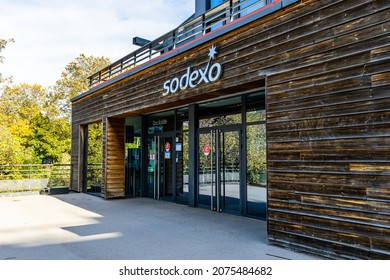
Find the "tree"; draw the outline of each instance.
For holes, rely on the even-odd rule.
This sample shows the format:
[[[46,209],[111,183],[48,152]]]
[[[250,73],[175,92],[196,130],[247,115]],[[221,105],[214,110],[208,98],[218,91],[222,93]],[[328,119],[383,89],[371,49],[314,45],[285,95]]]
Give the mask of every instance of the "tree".
[[[27,161],[32,158],[31,151],[26,149],[22,146],[20,138],[15,136],[10,132],[6,126],[0,124],[0,164],[17,164],[29,162]]]
[[[34,158],[40,163],[56,163],[63,162],[62,157],[66,154],[70,154],[70,134],[69,125],[65,119],[53,119],[40,113],[32,119],[31,130],[31,134],[27,138],[26,147],[31,148],[34,152]]]
[[[56,102],[62,114],[70,119],[71,111],[71,99],[83,92],[87,91],[89,88],[89,84],[88,77],[110,64],[109,58],[101,57],[88,56],[81,54],[72,61],[66,65],[65,70],[61,74],[61,79],[58,80],[53,88],[56,99]]]
[[[70,99],[89,88],[87,77],[105,66],[110,62],[107,58],[81,55],[66,66],[55,86],[46,88],[38,84],[4,84],[0,93],[0,163],[13,163],[18,164],[50,162],[55,163],[69,163],[70,159],[70,112],[71,104]],[[90,134],[101,140],[101,129],[91,126]],[[7,44],[14,40],[0,40],[0,54]],[[99,143],[96,139],[96,144],[92,150],[98,150]],[[101,153],[94,158],[98,161],[101,157]],[[0,56],[0,64],[4,58]]]
[[[14,42],[14,39],[10,39],[6,40],[4,39],[0,39],[0,64],[4,62],[4,56],[1,55],[1,53],[6,47],[8,43],[13,42]],[[2,74],[0,72],[0,83],[1,83],[5,80],[2,78]]]
[[[42,159],[48,159],[52,162],[61,162],[64,153],[70,153],[70,126],[67,120],[60,118],[57,110],[52,101],[52,93],[46,88],[39,85],[19,84],[5,86],[0,103],[0,122],[4,127],[5,132],[4,136],[0,138],[0,146],[6,147],[7,143],[12,143],[15,147],[15,151],[18,151],[20,145],[26,152],[20,157],[8,152],[4,152],[2,161],[6,163],[42,163]]]

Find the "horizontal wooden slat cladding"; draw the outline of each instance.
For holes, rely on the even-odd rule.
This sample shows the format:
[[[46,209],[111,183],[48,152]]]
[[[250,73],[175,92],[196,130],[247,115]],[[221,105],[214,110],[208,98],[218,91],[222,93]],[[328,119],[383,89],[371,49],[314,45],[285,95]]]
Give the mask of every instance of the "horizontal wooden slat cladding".
[[[380,61],[384,59],[386,59],[390,57],[390,46],[386,46],[386,47],[379,48],[371,50],[372,61],[374,62],[376,61]]]
[[[298,171],[312,171],[325,172],[332,173],[330,172],[339,173],[367,174],[376,175],[390,175],[390,162],[385,162],[381,161],[377,162],[362,163],[340,162],[329,162],[319,161],[315,162],[305,161],[304,163],[300,161],[291,161],[277,162],[269,161],[269,169],[282,171],[285,170],[300,172]]]
[[[303,111],[304,112],[309,109],[319,109],[318,111],[326,110],[328,106],[330,111],[333,107],[331,106],[348,106],[349,103],[351,108],[355,103],[362,104],[368,104],[364,102],[371,102],[385,100],[389,99],[388,94],[390,90],[390,86],[383,86],[385,87],[369,88],[334,93],[324,94],[313,94],[313,96],[301,99],[297,102],[287,101],[272,105],[275,109],[275,113]],[[379,110],[377,114],[371,111],[365,112],[359,112],[358,116],[354,113],[352,117],[348,112],[340,111],[336,114],[324,114],[319,117],[311,116],[310,118],[306,116],[302,118],[307,119],[312,123],[321,126],[330,125],[334,126],[340,124],[337,120],[343,120],[342,126],[350,123],[353,124],[368,124],[364,121],[372,122],[376,120],[380,122],[388,116],[388,112],[385,110]],[[269,129],[275,130],[283,120],[277,119],[271,119],[270,115],[269,124]],[[305,129],[306,123],[301,129]],[[295,125],[300,123],[296,120]],[[332,116],[338,116],[336,118]]]
[[[339,195],[323,194],[319,194],[315,192],[314,188],[311,193],[307,192],[294,191],[292,190],[287,192],[284,190],[274,190],[270,191],[273,201],[284,201],[288,198],[290,203],[305,203],[310,204],[317,205],[321,207],[327,207],[336,209],[343,208],[350,209],[353,211],[358,211],[374,213],[387,213],[390,206],[390,202],[382,200],[376,199],[360,199],[356,196],[353,197],[345,195],[343,196]]]
[[[348,234],[353,234],[372,238],[372,240],[377,239],[385,240],[384,241],[385,244],[389,244],[388,237],[390,233],[390,229],[383,228],[377,227],[363,223],[358,223],[354,221],[332,217],[328,218],[319,217],[314,215],[303,215],[299,213],[287,213],[284,211],[273,211],[269,216],[269,220],[282,223],[289,223],[301,226],[297,227],[312,227],[333,229]]]
[[[270,243],[291,248],[293,248],[310,252],[315,253],[324,257],[335,258],[342,258],[349,259],[352,255],[356,258],[361,259],[382,259],[387,250],[376,250],[373,248],[368,249],[366,248],[360,248],[353,244],[343,244],[325,239],[317,238],[309,235],[292,233],[282,230],[275,230],[269,229],[269,239]]]
[[[103,157],[105,178],[103,185],[104,185],[104,198],[121,198],[125,196],[124,191],[125,193],[125,126],[124,119],[114,118],[108,118],[105,120],[106,126],[103,134],[105,157]]]
[[[390,72],[385,72],[387,73],[383,73],[375,75],[372,76],[372,81],[373,87],[376,87],[384,85],[388,85],[390,82]]]
[[[383,242],[384,246],[379,249],[373,246],[368,246],[362,247],[360,243],[351,242],[350,244],[345,243],[343,241],[337,241],[335,237],[339,234],[335,232],[328,232],[327,236],[325,232],[321,233],[310,231],[309,226],[306,232],[302,233],[296,233],[293,231],[288,232],[289,227],[283,228],[284,222],[278,222],[282,226],[278,229],[274,229],[270,227],[269,232],[272,234],[271,241],[275,241],[281,245],[286,245],[290,247],[295,247],[296,241],[297,239],[301,245],[298,249],[306,249],[307,251],[311,251],[323,256],[327,256],[333,258],[350,258],[351,255],[355,255],[357,258],[366,259],[383,259],[383,255],[388,251],[389,246],[387,242]],[[370,242],[374,242],[375,238],[369,238]],[[351,234],[350,239],[356,241]],[[325,238],[320,238],[317,236],[322,236]],[[363,245],[368,244],[363,241]],[[377,239],[383,241],[383,238]],[[323,247],[323,251],[319,249]],[[328,253],[332,251],[332,255]],[[370,258],[366,256],[370,254]],[[331,241],[328,239],[334,239]]]
[[[356,152],[373,150],[377,150],[381,149],[385,152],[390,148],[389,137],[377,137],[369,138],[371,137],[361,138],[339,139],[334,138],[332,139],[320,139],[314,140],[317,136],[313,134],[313,140],[309,139],[303,139],[299,141],[293,140],[290,142],[272,142],[270,141],[268,146],[270,150],[274,151],[287,152],[304,152],[306,153],[314,150],[319,151],[327,151],[348,150],[352,153]]]
[[[340,234],[347,236],[358,236],[370,240],[370,244],[364,248],[360,248],[365,251],[368,250],[373,250],[381,256],[374,256],[377,258],[382,258],[389,249],[390,243],[389,235],[390,233],[390,228],[373,226],[366,223],[351,219],[345,219],[338,217],[319,217],[313,214],[303,215],[300,213],[281,211],[274,211],[269,216],[269,221],[273,221],[278,225],[275,225],[274,229],[280,231],[286,230],[286,233],[296,234],[291,225],[295,225],[299,229],[309,229],[313,228],[333,230],[334,232],[330,231],[330,236],[324,235],[318,235],[331,239]],[[355,244],[347,239],[343,240],[338,240],[339,245],[352,246],[361,246],[361,243]],[[326,241],[326,238],[315,237],[313,234],[314,239]],[[378,248],[379,244],[381,244],[382,248]],[[289,227],[285,225],[290,224]],[[297,234],[301,234],[298,231]],[[333,243],[336,240],[332,240]]]
[[[302,48],[290,49],[284,54],[277,55],[285,62],[267,69],[275,71],[267,77],[267,134],[268,156],[268,212],[270,241],[285,246],[295,247],[337,258],[390,258],[390,78],[389,74],[390,66],[389,51],[390,5],[389,1],[346,1],[322,8],[322,1],[318,1],[317,15],[330,15],[318,25],[318,30],[301,28],[292,32],[298,35],[300,30],[302,40],[291,41],[291,46],[298,46],[302,42]],[[337,14],[339,8],[346,11]],[[313,44],[307,44],[310,37]]]
[[[72,142],[71,145],[71,189],[75,191],[79,192],[83,191],[81,190],[80,177],[81,173],[79,169],[80,168],[79,147],[79,141],[80,141],[79,137],[80,131],[79,126],[73,125],[71,131]]]
[[[336,138],[339,139],[345,139],[352,138],[352,139],[368,137],[381,137],[390,136],[390,123],[386,123],[382,124],[378,124],[357,126],[349,126],[332,128],[307,130],[303,131],[285,132],[272,133],[273,142],[291,142],[308,140],[312,141],[317,140],[331,140]],[[314,138],[313,133],[317,134]]]
[[[112,105],[107,107],[109,103],[105,102],[107,111],[107,115],[113,115],[121,113],[128,112],[132,111],[130,107],[122,106],[121,102],[118,98],[113,98],[112,94],[116,95],[120,94],[121,98],[124,102],[129,103],[134,105],[133,101],[140,98],[146,98],[148,97],[136,94],[141,91],[150,93],[149,84],[154,86],[160,83],[160,86],[157,86],[155,92],[161,91],[161,86],[164,81],[169,75],[165,74],[161,75],[161,71],[163,72],[169,67],[166,65],[160,65],[159,69],[155,69],[149,70],[148,75],[140,75],[136,77],[132,81],[133,84],[129,85],[128,83],[122,82],[118,82],[118,86],[110,87],[109,91],[104,96]],[[185,62],[195,58],[194,54],[190,55],[185,55],[185,59],[180,58],[171,61],[169,66],[173,68],[180,69],[184,69],[188,66],[193,65],[197,66],[202,64],[204,59],[202,58],[200,62],[191,61],[191,63]],[[242,33],[245,35],[247,28],[251,32],[251,35],[256,34],[262,34],[265,32],[254,32],[254,27],[245,28],[245,32],[238,31],[234,33],[238,35],[232,37],[227,40],[222,42],[221,46],[221,54],[223,49],[227,50],[239,46],[238,41],[236,37]],[[238,63],[238,62],[248,59],[249,55],[261,59],[262,50],[258,50],[258,52],[251,54],[246,53],[240,54],[237,53],[236,58],[234,61]],[[333,10],[337,13],[342,14],[343,10],[347,10],[348,6],[343,4],[343,9],[339,10],[335,10],[335,9],[331,7],[335,5],[330,0],[328,8]],[[314,25],[315,23],[312,18],[315,18],[319,16],[313,16],[312,13],[316,14],[318,11],[311,11],[307,13],[309,18],[311,18],[306,21]],[[368,1],[360,1],[352,6],[360,9],[367,6]],[[274,34],[280,34],[271,28],[269,31],[271,35],[267,35],[264,40],[270,41],[270,37]],[[258,48],[259,44],[256,40],[250,39],[243,43],[248,44],[249,40],[251,44]],[[130,88],[133,93],[138,95],[137,99],[132,99],[128,92]],[[120,113],[119,110],[111,113],[108,113],[111,107],[114,108],[120,108]],[[285,24],[280,24],[276,27],[276,30],[289,25]],[[256,62],[253,67],[257,73],[259,65]],[[237,73],[248,73],[248,68],[245,72],[239,69]],[[285,52],[285,48],[277,48],[283,53]],[[323,17],[328,17],[330,13],[324,13]],[[296,42],[294,41],[286,38],[286,42]],[[312,45],[312,38],[309,39],[308,44]],[[89,107],[91,112],[97,112],[93,108]],[[286,32],[293,27],[291,26],[283,32]],[[203,52],[207,51],[207,47],[200,51]],[[318,26],[314,26],[312,30],[316,30]],[[155,101],[161,100],[160,95]],[[229,76],[229,70],[224,74]],[[226,63],[228,67],[232,67],[228,63]],[[242,68],[244,64],[241,62],[241,67]],[[323,26],[324,30],[326,30],[326,26]],[[272,45],[271,49],[275,49]],[[315,54],[319,51],[315,50]],[[228,57],[228,55],[224,55],[224,57]],[[147,85],[144,81],[148,81]],[[269,26],[273,27],[272,23]],[[296,29],[300,32],[301,33],[300,29]],[[101,103],[98,100],[97,104]],[[137,104],[142,104],[142,101]],[[156,71],[161,70],[160,73]],[[276,60],[272,57],[273,61]],[[333,22],[330,19],[329,22]],[[295,25],[294,28],[298,28]],[[135,81],[138,84],[134,84]],[[243,36],[241,34],[241,39]]]
[[[387,163],[390,156],[390,151],[386,150],[360,150],[358,154],[351,153],[347,151],[344,151],[337,154],[335,150],[329,151],[308,151],[307,153],[295,152],[297,153],[283,152],[268,152],[268,159],[270,164],[274,161],[281,162],[292,162],[296,161],[303,162],[301,161],[310,162],[321,162],[325,164],[328,162],[334,162],[361,163],[371,163],[374,161],[371,159],[375,158],[374,162],[378,162]]]
[[[376,221],[375,225],[379,227],[390,228],[390,216],[380,212],[364,211],[360,209],[351,209],[343,207],[337,207],[333,206],[329,207],[325,204],[321,204],[307,203],[301,201],[296,203],[277,200],[273,199],[269,199],[268,206],[270,211],[281,211],[295,213],[300,213],[303,215],[327,216],[329,218],[336,218],[342,220],[347,220],[352,222],[361,223],[369,225],[373,225],[372,221]]]
[[[317,253],[332,258],[390,258],[389,240],[390,210],[390,30],[390,0],[303,0],[286,8],[208,42],[196,49],[188,51],[91,94],[73,103],[73,118],[72,141],[77,141],[78,125],[98,120],[105,120],[104,152],[107,159],[104,163],[104,187],[102,191],[107,198],[123,195],[124,130],[122,120],[108,118],[136,114],[146,114],[154,111],[172,108],[263,86],[266,75],[267,122],[268,200],[269,240],[273,243]],[[201,68],[208,62],[208,49],[213,44],[218,46],[218,62],[223,65],[224,73],[221,80],[164,97],[162,85],[166,80],[183,75],[188,67]],[[72,145],[72,162],[77,162],[77,145]]]

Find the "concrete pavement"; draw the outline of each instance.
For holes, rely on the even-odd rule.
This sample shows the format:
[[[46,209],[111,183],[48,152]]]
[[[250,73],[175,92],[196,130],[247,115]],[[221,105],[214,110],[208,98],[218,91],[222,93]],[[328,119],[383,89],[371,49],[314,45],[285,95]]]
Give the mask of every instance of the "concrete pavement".
[[[307,260],[318,259],[317,257],[287,250],[266,244],[266,222],[248,218],[224,214],[187,206],[144,198],[120,200],[107,200],[84,194],[71,193],[66,195],[50,196],[35,195],[0,197],[0,259],[33,260],[155,260],[230,260],[256,260],[298,259]]]

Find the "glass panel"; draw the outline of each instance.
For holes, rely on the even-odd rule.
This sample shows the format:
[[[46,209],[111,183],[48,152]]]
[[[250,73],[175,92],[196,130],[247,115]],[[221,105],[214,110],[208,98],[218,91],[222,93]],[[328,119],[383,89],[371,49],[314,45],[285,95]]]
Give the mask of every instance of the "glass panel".
[[[87,126],[88,132],[88,137],[87,141],[88,145],[87,158],[87,179],[86,190],[88,193],[92,193],[101,196],[102,160],[103,153],[102,148],[102,123],[97,123],[91,124]]]
[[[251,125],[247,127],[247,209],[248,215],[266,219],[266,178],[267,174],[266,157],[266,133],[265,124],[261,124],[257,125]]]
[[[148,157],[147,184],[147,196],[154,198],[154,182],[155,178],[154,177],[156,154],[156,144],[154,138],[148,138]]]
[[[199,175],[198,182],[199,186],[198,191],[198,203],[202,205],[211,206],[211,195],[212,181],[216,182],[215,181],[214,176],[214,170],[211,160],[212,154],[214,150],[214,147],[212,147],[211,133],[204,134],[199,134]],[[208,148],[209,146],[210,153],[205,152]]]
[[[176,184],[177,188],[177,202],[180,203],[188,204],[188,195],[189,197],[188,188],[188,181],[189,183],[188,174],[188,161],[189,157],[188,140],[188,132],[177,135],[176,152],[176,158],[177,180]]]
[[[264,110],[256,110],[252,111],[248,111],[246,116],[247,118],[247,123],[263,121],[267,120],[266,119],[266,111]]]
[[[178,131],[183,130],[185,131],[189,129],[188,114],[188,108],[186,107],[177,110],[176,117],[177,122],[176,123],[176,130]]]
[[[249,95],[246,97],[247,105],[247,113],[246,115],[247,119],[247,123],[255,122],[264,121],[266,120],[265,101],[265,94],[264,90],[259,92],[253,93]]]
[[[222,205],[223,210],[238,211],[240,210],[240,142],[239,140],[240,136],[239,131],[231,131],[227,132],[221,132],[220,144],[221,154],[221,197],[223,202]]]
[[[166,200],[172,200],[173,180],[173,159],[174,161],[173,152],[173,139],[170,137],[166,137],[164,138],[160,138],[160,152],[161,150],[160,157],[160,197]]]
[[[141,195],[140,183],[141,171],[141,132],[141,117],[130,117],[126,119],[126,127],[125,162],[126,166],[125,183],[125,192],[127,197],[132,196]]]
[[[211,9],[221,4],[227,0],[210,0],[209,8]]]
[[[167,111],[169,112],[164,112],[151,115],[148,118],[148,134],[153,134],[160,133],[168,131],[172,131],[174,128],[174,119],[175,111]]]
[[[240,114],[233,114],[231,115],[225,115],[214,117],[202,119],[199,122],[199,126],[200,128],[207,127],[212,127],[228,125],[233,124],[240,124],[242,119],[242,115]]]
[[[210,102],[200,104],[199,106],[199,110],[200,118],[232,114],[236,114],[241,112],[241,96],[237,96],[235,97],[229,98],[221,100],[210,101]]]

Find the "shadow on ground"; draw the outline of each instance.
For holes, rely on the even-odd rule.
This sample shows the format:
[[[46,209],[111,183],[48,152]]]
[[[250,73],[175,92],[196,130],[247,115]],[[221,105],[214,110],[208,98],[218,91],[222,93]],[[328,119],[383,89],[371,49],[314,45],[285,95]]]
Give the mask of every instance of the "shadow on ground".
[[[161,260],[208,260],[299,259],[316,259],[312,256],[303,254],[268,245],[266,235],[266,222],[238,216],[229,215],[172,203],[143,198],[120,200],[107,200],[84,194],[71,193],[66,195],[50,196],[41,196],[37,195],[14,197],[0,197],[0,259],[37,259],[56,260],[60,259],[93,260],[118,260],[127,259],[148,260],[152,259]]]

